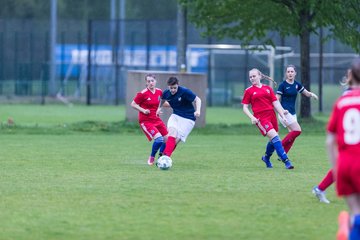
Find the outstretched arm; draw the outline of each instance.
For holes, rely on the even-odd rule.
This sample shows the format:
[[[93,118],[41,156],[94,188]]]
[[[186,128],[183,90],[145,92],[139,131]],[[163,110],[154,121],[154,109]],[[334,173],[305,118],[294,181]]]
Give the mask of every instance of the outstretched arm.
[[[304,90],[302,93],[304,95],[310,98],[315,98],[313,99],[318,100],[318,96],[315,94],[305,89]]]

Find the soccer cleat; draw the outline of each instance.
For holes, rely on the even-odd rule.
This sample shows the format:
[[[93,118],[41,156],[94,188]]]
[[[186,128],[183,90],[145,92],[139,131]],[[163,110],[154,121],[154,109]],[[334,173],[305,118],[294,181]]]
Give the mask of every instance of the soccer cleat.
[[[151,165],[150,166],[154,164],[154,157],[150,156],[148,159],[147,163],[149,164],[147,165]]]
[[[312,192],[319,200],[321,202],[329,204],[331,202],[326,198],[325,191],[321,191],[318,187],[314,187],[312,191]]]
[[[273,167],[271,162],[270,159],[266,159],[265,155],[264,157],[263,155],[262,158],[261,158],[263,162],[265,162],[267,168],[272,168]]]
[[[286,159],[282,161],[285,165],[286,169],[294,169],[294,167],[289,159]]]

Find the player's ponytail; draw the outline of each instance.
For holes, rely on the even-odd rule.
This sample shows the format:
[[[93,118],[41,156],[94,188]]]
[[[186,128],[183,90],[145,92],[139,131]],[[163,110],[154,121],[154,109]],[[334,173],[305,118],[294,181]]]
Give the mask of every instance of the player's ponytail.
[[[348,69],[346,74],[342,79],[340,82],[340,86],[341,85],[345,87],[351,87],[352,83],[350,76],[351,72],[351,69]]]
[[[265,79],[269,81],[273,82],[273,83],[276,88],[277,84],[271,77],[270,77],[262,73],[259,69],[255,68],[252,69],[248,72],[253,71],[257,71],[261,78],[261,79]]]
[[[268,76],[263,74],[263,73],[260,72],[261,78],[264,79],[268,80],[269,81],[273,82],[273,83],[276,88],[277,84],[272,78]]]

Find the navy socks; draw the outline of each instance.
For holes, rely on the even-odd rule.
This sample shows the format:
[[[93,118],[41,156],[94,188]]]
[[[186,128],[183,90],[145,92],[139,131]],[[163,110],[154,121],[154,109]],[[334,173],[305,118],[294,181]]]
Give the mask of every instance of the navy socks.
[[[162,145],[166,145],[164,143],[164,138],[161,136],[155,139],[154,140],[152,147],[151,156],[154,157],[155,157],[155,156],[157,152],[162,146]]]
[[[355,215],[354,217],[354,221],[352,227],[352,228],[349,235],[349,240],[359,240],[360,238],[360,215]]]
[[[266,148],[265,157],[269,159],[275,149],[276,151],[276,152],[279,157],[282,161],[284,161],[289,158],[288,157],[282,145],[282,143],[279,137],[280,136],[276,136],[270,141],[269,141]]]

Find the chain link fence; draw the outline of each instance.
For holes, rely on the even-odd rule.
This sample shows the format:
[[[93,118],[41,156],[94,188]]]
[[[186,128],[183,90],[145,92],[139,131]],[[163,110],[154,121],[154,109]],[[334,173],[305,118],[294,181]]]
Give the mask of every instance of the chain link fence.
[[[0,102],[27,102],[43,104],[60,101],[65,103],[94,104],[124,104],[126,97],[126,74],[128,70],[176,71],[176,44],[177,40],[176,21],[142,20],[91,20],[87,22],[68,20],[58,20],[56,55],[56,96],[49,97],[49,53],[50,27],[48,21],[21,20],[0,20]],[[256,67],[265,73],[269,73],[266,57],[243,53],[239,54],[229,52],[225,54],[217,54],[197,48],[188,59],[188,64],[193,72],[202,72],[208,74],[208,103],[213,106],[230,106],[238,103],[238,98],[249,84],[247,74],[251,68]],[[324,44],[324,98],[326,103],[337,97],[341,90],[338,84],[355,54],[351,49],[332,39]],[[278,45],[290,46],[294,52],[292,56],[275,60],[275,79],[279,82],[283,79],[284,67],[288,64],[294,64],[298,69],[298,79],[300,79],[300,62],[298,38],[290,37],[283,39],[274,34],[274,42]],[[240,44],[239,40],[229,39],[202,38],[201,32],[188,22],[186,44]],[[318,80],[319,40],[317,35],[311,35],[311,72],[312,90],[316,92]],[[325,106],[324,111],[328,111],[330,107]]]

